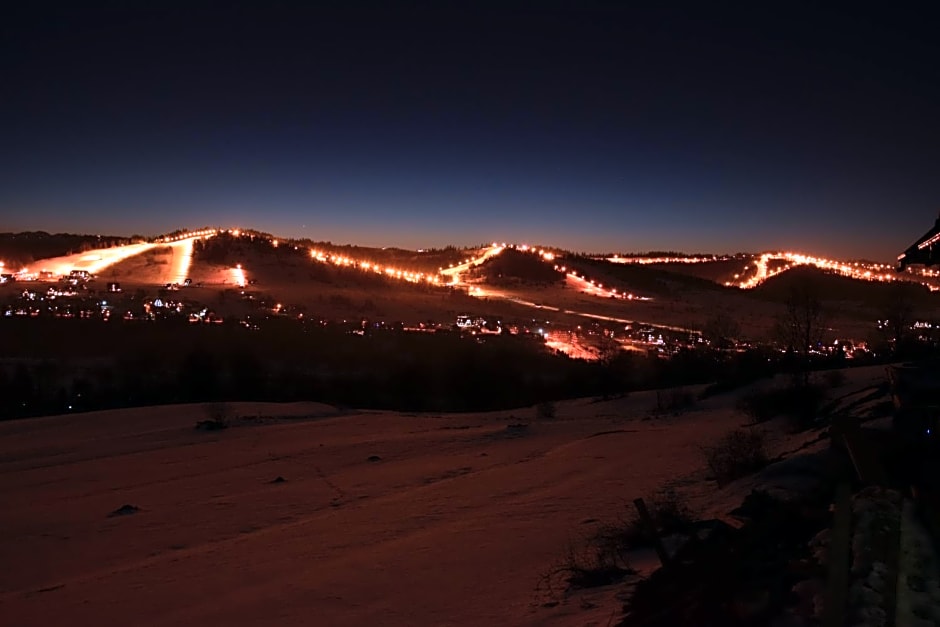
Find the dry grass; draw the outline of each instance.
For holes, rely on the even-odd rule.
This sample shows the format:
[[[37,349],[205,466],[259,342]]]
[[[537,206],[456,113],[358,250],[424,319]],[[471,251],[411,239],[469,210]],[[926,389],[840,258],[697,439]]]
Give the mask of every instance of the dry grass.
[[[736,479],[746,476],[766,466],[769,459],[765,449],[765,440],[763,432],[753,429],[736,429],[729,432],[724,436],[713,446],[704,448],[704,452],[708,468],[720,486],[725,485]]]

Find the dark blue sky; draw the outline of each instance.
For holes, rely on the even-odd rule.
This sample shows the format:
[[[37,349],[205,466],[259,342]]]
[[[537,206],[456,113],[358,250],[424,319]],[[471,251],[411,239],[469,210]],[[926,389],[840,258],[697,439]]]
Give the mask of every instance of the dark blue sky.
[[[940,53],[934,16],[883,5],[881,11],[825,9],[801,2],[675,5],[639,9],[615,2],[445,3],[371,3],[350,1],[325,3],[187,3],[178,8],[98,2],[94,8],[4,9],[0,19],[0,138],[0,230],[38,229],[151,234],[207,224],[258,228],[282,235],[375,245],[432,246],[502,240],[540,242],[581,250],[675,249],[714,252],[787,248],[822,254],[890,260],[932,224],[940,205]]]

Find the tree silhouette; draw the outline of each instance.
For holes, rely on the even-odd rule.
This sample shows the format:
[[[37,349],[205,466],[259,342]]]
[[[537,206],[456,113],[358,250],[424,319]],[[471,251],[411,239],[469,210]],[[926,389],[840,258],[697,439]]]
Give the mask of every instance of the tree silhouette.
[[[809,383],[810,352],[821,342],[825,324],[825,312],[816,286],[810,281],[804,279],[794,284],[791,288],[785,304],[785,309],[778,319],[776,330],[778,337],[788,350],[798,355],[797,373],[801,384],[805,386]]]
[[[885,300],[882,310],[882,315],[887,322],[887,328],[891,336],[896,354],[904,351],[905,341],[908,337],[914,316],[914,295],[915,286],[898,281],[893,287]]]
[[[740,335],[740,326],[734,318],[722,312],[720,312],[707,320],[703,329],[703,336],[713,347],[721,349],[730,348],[733,344],[733,340]]]

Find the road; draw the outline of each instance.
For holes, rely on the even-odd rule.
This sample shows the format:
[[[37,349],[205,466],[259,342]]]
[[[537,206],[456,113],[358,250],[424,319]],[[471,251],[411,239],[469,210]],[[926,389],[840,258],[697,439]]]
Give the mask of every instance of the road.
[[[609,316],[558,307],[541,303],[537,303],[520,298],[505,292],[488,287],[470,286],[469,293],[473,297],[499,299],[537,309],[581,317],[593,320],[612,322],[627,325],[633,325],[637,324],[644,325],[681,332],[695,333],[697,330],[655,322]]]

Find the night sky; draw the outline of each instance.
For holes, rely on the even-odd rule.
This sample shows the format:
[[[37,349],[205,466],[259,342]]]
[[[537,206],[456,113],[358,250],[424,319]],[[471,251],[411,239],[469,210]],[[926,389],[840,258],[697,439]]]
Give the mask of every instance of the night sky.
[[[627,3],[367,3],[350,0],[330,3],[187,3],[174,10],[169,4],[93,3],[96,9],[8,7],[0,10],[0,229],[156,234],[182,227],[237,226],[333,242],[415,247],[506,241],[550,244],[577,250],[727,252],[789,248],[815,254],[890,260],[932,225],[940,207],[940,38],[932,16],[882,3],[882,11],[819,9],[816,2],[676,5],[638,9]]]

